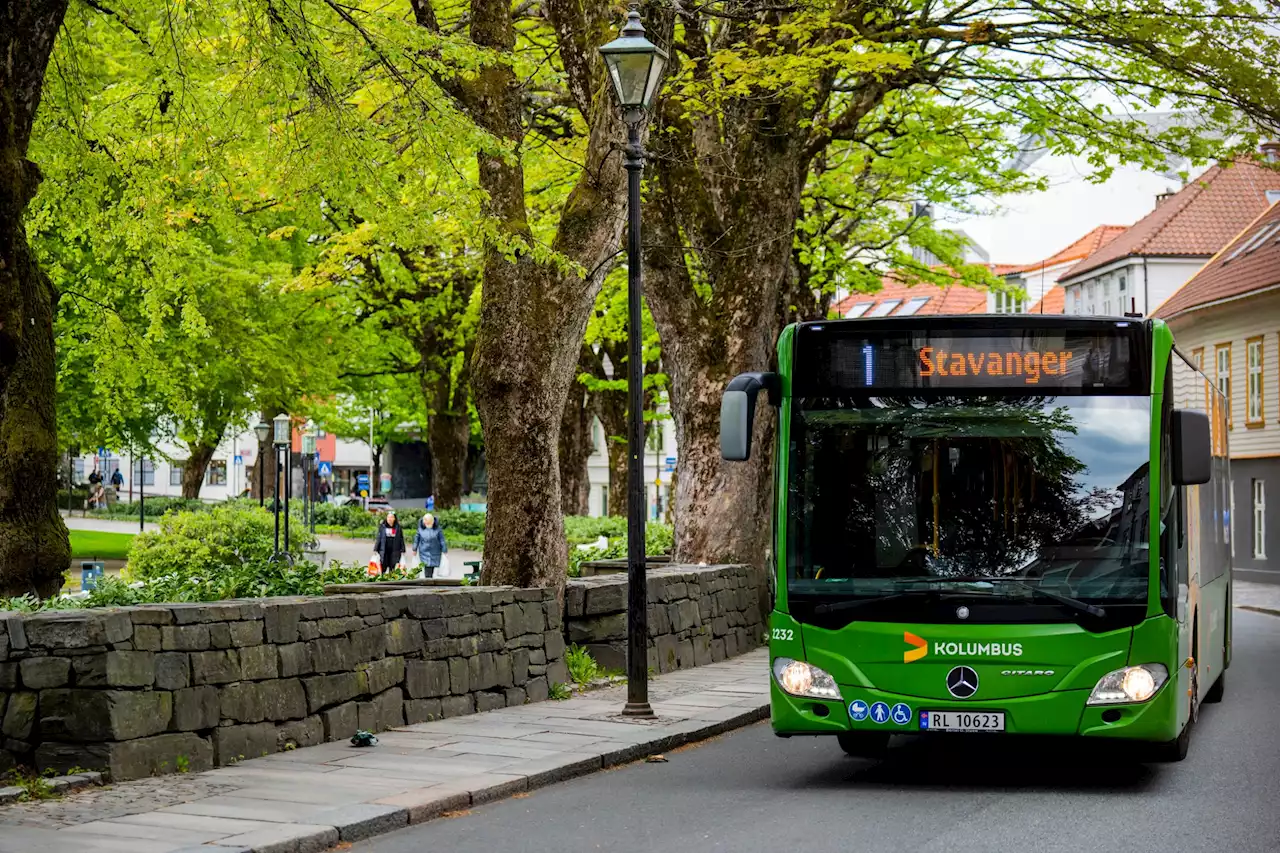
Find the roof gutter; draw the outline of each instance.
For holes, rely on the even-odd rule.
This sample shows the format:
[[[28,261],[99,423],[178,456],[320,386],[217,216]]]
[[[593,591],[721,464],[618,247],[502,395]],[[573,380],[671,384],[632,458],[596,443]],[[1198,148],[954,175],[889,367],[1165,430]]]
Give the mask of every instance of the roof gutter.
[[[1167,321],[1195,312],[1257,296],[1264,295],[1268,293],[1280,291],[1280,282],[1268,286],[1232,296],[1222,298],[1186,308],[1162,318]]]

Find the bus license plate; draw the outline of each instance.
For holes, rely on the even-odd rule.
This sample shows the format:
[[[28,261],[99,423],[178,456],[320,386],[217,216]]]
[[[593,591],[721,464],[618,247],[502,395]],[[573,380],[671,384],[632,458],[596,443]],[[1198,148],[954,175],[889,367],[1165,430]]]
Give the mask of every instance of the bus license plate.
[[[1005,712],[967,712],[945,711],[921,711],[920,730],[925,731],[979,732],[1000,732],[1005,730]]]

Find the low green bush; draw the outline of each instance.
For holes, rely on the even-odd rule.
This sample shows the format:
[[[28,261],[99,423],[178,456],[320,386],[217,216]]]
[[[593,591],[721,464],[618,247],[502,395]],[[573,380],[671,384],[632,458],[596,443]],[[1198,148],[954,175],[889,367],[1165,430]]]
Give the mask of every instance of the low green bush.
[[[570,547],[568,574],[571,577],[580,577],[582,564],[586,562],[609,559],[621,559],[627,557],[627,538],[624,533],[620,538],[611,539],[607,548],[582,548]],[[672,526],[650,520],[646,525],[646,556],[670,555],[673,551],[674,539]]]
[[[185,499],[178,497],[157,496],[143,498],[143,513],[146,518],[155,519],[172,512],[196,512],[207,511],[218,505],[194,499]],[[88,514],[93,517],[137,519],[139,512],[138,501],[114,503],[110,506],[89,510]]]

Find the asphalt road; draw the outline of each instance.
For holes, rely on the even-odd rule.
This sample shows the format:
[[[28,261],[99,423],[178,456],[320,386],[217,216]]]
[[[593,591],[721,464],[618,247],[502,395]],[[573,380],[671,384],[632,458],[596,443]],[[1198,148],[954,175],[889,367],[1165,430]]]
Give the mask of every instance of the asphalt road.
[[[1151,766],[1098,751],[1018,740],[941,741],[903,740],[881,764],[845,757],[830,739],[776,739],[766,722],[668,756],[669,763],[636,764],[551,787],[355,845],[354,853],[460,853],[613,851],[667,853],[698,850],[750,851],[866,851],[872,853],[1079,853],[1094,851],[1129,853],[1249,853],[1280,850],[1280,618],[1237,610],[1235,656],[1224,703],[1205,706],[1186,762]]]

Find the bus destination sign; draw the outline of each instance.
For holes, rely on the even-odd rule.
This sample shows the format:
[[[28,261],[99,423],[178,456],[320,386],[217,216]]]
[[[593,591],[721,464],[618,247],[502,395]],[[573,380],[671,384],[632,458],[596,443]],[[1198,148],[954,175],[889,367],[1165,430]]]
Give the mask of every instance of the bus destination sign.
[[[1080,333],[1041,329],[975,333],[959,331],[866,331],[819,326],[806,328],[797,343],[795,393],[801,396],[875,391],[1019,389],[1034,393],[1147,393],[1143,385],[1145,370],[1134,356],[1134,342],[1130,334]]]

